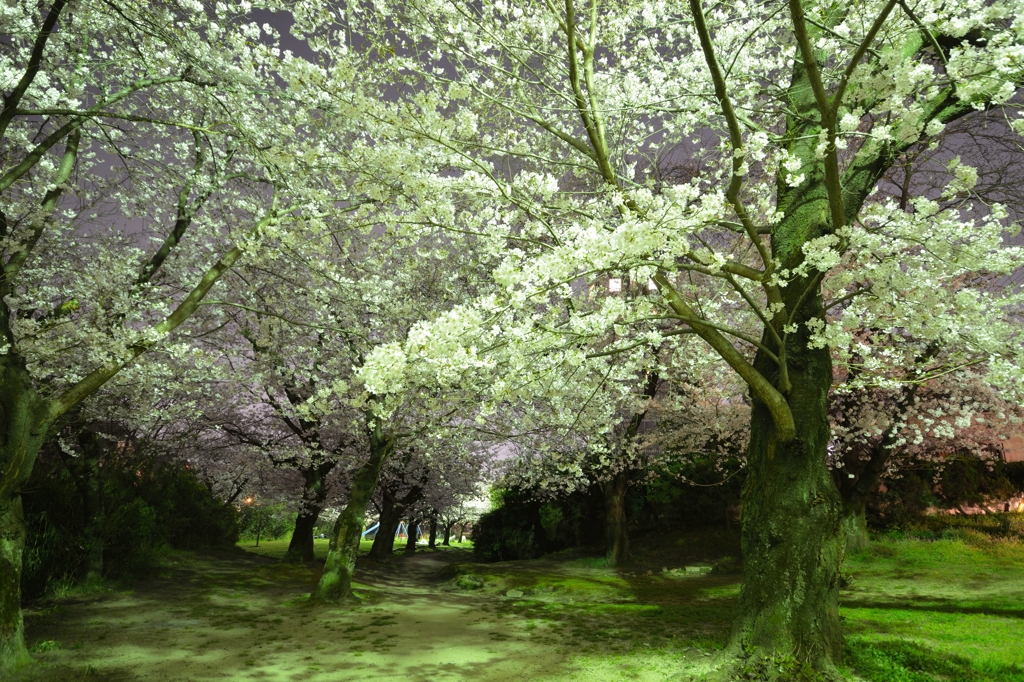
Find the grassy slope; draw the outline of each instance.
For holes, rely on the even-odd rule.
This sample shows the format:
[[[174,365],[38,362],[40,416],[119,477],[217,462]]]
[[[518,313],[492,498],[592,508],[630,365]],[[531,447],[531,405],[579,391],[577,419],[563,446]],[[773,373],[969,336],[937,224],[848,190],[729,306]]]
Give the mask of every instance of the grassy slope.
[[[866,679],[879,682],[922,682],[933,680],[1024,682],[1024,542],[1007,540],[995,541],[965,532],[959,537],[929,541],[909,539],[878,541],[867,551],[848,557],[845,569],[852,577],[852,585],[842,595],[842,609],[851,666]]]

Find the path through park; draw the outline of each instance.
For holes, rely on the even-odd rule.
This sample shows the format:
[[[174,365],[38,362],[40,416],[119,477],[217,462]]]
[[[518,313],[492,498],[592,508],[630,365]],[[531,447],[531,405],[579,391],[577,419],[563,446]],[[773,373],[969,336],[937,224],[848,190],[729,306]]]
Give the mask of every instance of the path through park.
[[[590,660],[573,631],[570,624],[535,618],[509,597],[470,590],[448,589],[438,574],[462,552],[424,553],[398,559],[396,567],[369,567],[362,573],[365,601],[355,608],[313,606],[304,601],[316,575],[312,570],[241,552],[190,555],[175,558],[162,575],[133,589],[28,612],[28,630],[42,664],[22,674],[25,682],[97,679],[113,682],[200,682],[210,680],[322,681],[365,680],[490,680],[594,679],[595,665],[602,669],[601,678],[665,679],[687,654],[658,655],[639,671],[625,658],[619,671],[614,656]]]
[[[306,598],[317,578],[318,568],[280,562],[288,542],[265,543],[257,550],[170,554],[159,575],[126,588],[87,593],[78,590],[27,609],[26,631],[38,664],[18,673],[14,682],[211,682],[216,680],[282,682],[414,681],[678,682],[707,669],[728,638],[741,578],[732,540],[688,535],[648,543],[626,570],[606,569],[602,557],[570,552],[535,560],[477,564],[463,547],[395,556],[386,566],[359,559],[357,590],[364,600],[356,606],[312,606]],[[1024,543],[965,532],[947,539],[881,539],[865,551],[846,557],[841,613],[847,643],[844,667],[848,679],[864,682],[1024,682]],[[684,570],[686,565],[714,566],[712,573]]]

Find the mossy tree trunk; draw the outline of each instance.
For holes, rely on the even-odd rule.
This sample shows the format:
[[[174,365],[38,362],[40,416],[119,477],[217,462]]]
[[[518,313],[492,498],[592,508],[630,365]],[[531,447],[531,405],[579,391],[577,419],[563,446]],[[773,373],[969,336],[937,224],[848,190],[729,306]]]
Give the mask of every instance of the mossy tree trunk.
[[[351,584],[367,507],[378,481],[382,467],[394,448],[394,438],[384,434],[379,419],[368,415],[370,430],[370,456],[354,476],[348,503],[336,521],[324,570],[317,587],[311,594],[311,600],[334,601],[351,598]]]
[[[842,527],[846,542],[846,552],[849,553],[865,549],[870,546],[870,537],[868,531],[864,504],[852,509],[844,503],[842,521]]]
[[[375,561],[384,562],[392,555],[396,533],[401,523],[401,512],[393,497],[385,495],[382,500],[378,529],[373,541],[368,557]]]
[[[627,472],[619,471],[609,480],[601,483],[605,506],[605,521],[606,559],[609,566],[616,567],[624,565],[629,559],[629,544],[628,521],[626,510],[626,497],[628,490],[629,477]]]
[[[15,353],[9,352],[0,356],[0,465],[0,679],[31,661],[25,644],[21,603],[21,575],[26,533],[20,490],[29,477],[49,427],[48,405],[39,397],[31,381],[23,360]],[[7,333],[6,317],[2,321]]]
[[[787,397],[796,428],[796,437],[782,443],[771,415],[761,400],[753,399],[746,483],[743,494],[742,542],[745,574],[740,595],[740,615],[735,625],[731,650],[741,657],[753,656],[756,663],[791,671],[804,666],[833,675],[835,663],[841,661],[842,639],[838,610],[839,575],[845,549],[845,538],[841,530],[842,503],[825,457],[830,435],[826,402],[833,375],[829,349],[807,349],[805,339],[797,338],[789,349],[788,360],[792,387]],[[758,358],[757,363],[766,375],[774,374],[766,359]]]

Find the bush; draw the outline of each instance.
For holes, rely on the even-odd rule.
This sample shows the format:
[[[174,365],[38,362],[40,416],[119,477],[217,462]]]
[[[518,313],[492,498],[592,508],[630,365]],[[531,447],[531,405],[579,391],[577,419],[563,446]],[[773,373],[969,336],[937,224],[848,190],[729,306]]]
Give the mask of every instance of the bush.
[[[145,575],[154,568],[160,556],[167,548],[186,549],[232,545],[237,539],[236,511],[215,499],[186,466],[144,455],[107,452],[103,457],[91,485],[102,501],[103,515],[95,525],[104,543],[102,558],[104,577],[114,579]],[[35,598],[52,591],[58,586],[80,581],[84,576],[89,548],[86,541],[88,521],[82,486],[89,485],[82,470],[71,471],[51,448],[42,452],[22,493],[28,534],[23,563],[22,586],[24,598]]]
[[[148,574],[156,565],[157,560],[165,546],[160,531],[156,511],[142,499],[137,497],[107,513],[105,518],[104,535],[106,542],[103,554],[103,576],[115,579]]]
[[[238,513],[238,537],[243,540],[251,541],[259,538],[265,540],[275,540],[290,534],[294,529],[295,520],[297,516],[297,512],[287,512],[283,504],[271,505],[248,504],[242,506]]]
[[[644,525],[654,530],[662,531],[681,526],[690,527],[704,527],[719,524],[728,525],[731,511],[738,507],[746,472],[738,460],[728,460],[719,464],[716,458],[697,456],[690,460],[676,464],[666,471],[638,486],[631,488],[631,517],[638,520],[643,519]]]
[[[987,462],[971,457],[953,456],[940,463],[925,461],[914,463],[904,469],[899,478],[885,480],[885,490],[872,493],[867,500],[867,520],[873,527],[885,529],[914,528],[927,523],[927,508],[954,509],[963,506],[982,504],[991,499],[1006,499],[1020,492],[1024,483],[1024,467],[1019,467],[1021,463]]]
[[[517,489],[495,489],[492,493],[492,510],[483,515],[473,526],[474,553],[478,560],[490,562],[496,561],[530,559],[555,551],[600,542],[602,535],[602,508],[598,491],[576,492],[559,498],[540,500],[533,491]]]

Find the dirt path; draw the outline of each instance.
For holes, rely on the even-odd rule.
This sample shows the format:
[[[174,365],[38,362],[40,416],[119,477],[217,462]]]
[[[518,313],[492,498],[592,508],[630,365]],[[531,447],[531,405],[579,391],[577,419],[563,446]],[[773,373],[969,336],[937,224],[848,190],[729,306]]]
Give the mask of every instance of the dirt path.
[[[515,680],[665,680],[677,671],[687,652],[651,653],[640,670],[631,656],[589,656],[567,626],[517,607],[514,600],[500,595],[442,590],[436,574],[459,553],[422,553],[398,559],[392,567],[359,566],[365,601],[356,607],[311,606],[305,599],[317,578],[314,570],[240,552],[180,556],[159,578],[137,585],[134,589],[27,611],[26,630],[40,664],[18,675],[17,682],[60,682],[87,679],[118,681],[186,682],[214,680],[316,681],[379,680],[443,681],[448,680],[510,681]]]

